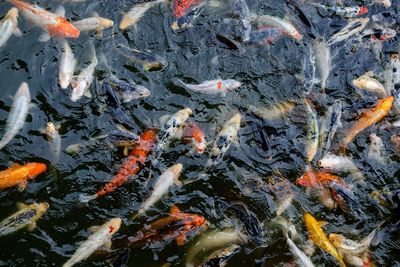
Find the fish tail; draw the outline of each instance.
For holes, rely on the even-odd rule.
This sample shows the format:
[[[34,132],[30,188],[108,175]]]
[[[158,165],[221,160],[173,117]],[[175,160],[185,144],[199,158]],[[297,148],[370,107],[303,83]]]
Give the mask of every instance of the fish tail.
[[[88,203],[88,202],[97,198],[97,195],[96,194],[92,195],[88,195],[82,194],[79,196],[79,201],[82,203]]]

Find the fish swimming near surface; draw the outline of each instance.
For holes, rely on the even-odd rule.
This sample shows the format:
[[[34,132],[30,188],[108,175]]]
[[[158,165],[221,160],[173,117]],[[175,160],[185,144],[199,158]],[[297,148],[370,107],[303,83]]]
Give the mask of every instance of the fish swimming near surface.
[[[163,3],[168,1],[166,0],[156,0],[154,1],[148,1],[141,3],[134,4],[134,5],[129,11],[124,14],[119,26],[120,31],[121,30],[126,30],[131,27],[136,25],[138,22],[144,15],[148,10],[158,4]]]
[[[253,13],[252,18],[252,22],[256,25],[258,29],[269,28],[275,28],[279,30],[284,34],[296,40],[301,40],[302,36],[294,26],[292,23],[284,19],[278,18],[280,17],[275,17],[268,15],[254,15]]]
[[[360,89],[362,89],[370,92],[378,96],[379,97],[387,97],[387,93],[385,88],[382,83],[379,82],[379,81],[372,77],[374,73],[370,72],[368,72],[363,75],[352,81],[352,85]]]
[[[171,25],[171,29],[176,30],[190,27],[193,21],[203,12],[206,1],[204,0],[174,0],[174,7],[173,5],[175,19],[177,20]]]
[[[222,248],[209,255],[204,261],[201,266],[207,267],[212,266],[222,266],[222,267],[227,265],[230,258],[236,253],[240,251],[241,248],[242,247],[236,244],[233,244],[227,247],[223,248]],[[191,265],[185,265],[188,267]]]
[[[21,31],[18,27],[18,19],[19,15],[18,10],[17,8],[11,8],[0,22],[0,47],[4,46],[11,36],[12,35],[18,36],[22,36],[22,32]]]
[[[378,100],[377,104],[373,108],[366,110],[362,113],[360,118],[355,122],[352,125],[347,132],[347,134],[343,140],[341,146],[342,152],[345,152],[347,145],[360,133],[367,128],[376,123],[380,121],[386,116],[387,116],[392,107],[394,99],[393,95],[388,97],[383,99]]]
[[[80,202],[86,203],[97,198],[105,195],[112,192],[122,185],[127,182],[130,177],[138,173],[143,167],[148,154],[152,150],[157,138],[157,133],[154,129],[150,129],[143,132],[137,145],[133,148],[128,157],[123,163],[115,176],[102,188],[94,195],[81,195],[79,198]]]
[[[164,69],[168,64],[166,60],[162,57],[158,55],[153,54],[149,52],[145,52],[130,48],[125,46],[126,45],[118,44],[120,45],[116,45],[116,49],[120,54],[138,64],[142,66],[142,68],[146,71],[158,71]]]
[[[316,112],[315,111],[306,100],[305,104],[307,116],[307,136],[306,153],[306,157],[309,163],[310,162],[314,159],[314,158],[318,150],[319,133],[319,129]]]
[[[102,38],[103,30],[114,26],[113,21],[105,18],[100,17],[98,13],[94,11],[92,17],[87,18],[77,21],[73,22],[73,24],[76,28],[82,32],[95,31],[97,36]]]
[[[365,178],[363,174],[357,167],[353,161],[353,160],[347,157],[342,156],[338,156],[331,153],[327,153],[323,158],[318,161],[318,166],[330,172],[338,173],[339,172],[345,172],[350,173],[353,175],[353,179],[357,181],[361,182],[365,180]]]
[[[28,114],[29,109],[31,104],[31,98],[28,85],[27,83],[23,82],[20,86],[16,94],[15,95],[7,121],[5,133],[0,141],[0,150],[6,146],[16,135],[22,128]]]
[[[133,83],[130,83],[123,80],[121,80],[114,76],[113,76],[106,79],[108,83],[119,96],[121,100],[122,103],[127,103],[132,101],[133,100],[140,99],[148,97],[151,93],[149,89],[148,89],[144,86]]]
[[[121,225],[122,220],[118,217],[109,220],[104,224],[100,226],[96,226],[89,228],[92,233],[87,240],[82,243],[76,251],[67,262],[63,264],[63,267],[70,267],[88,258],[92,254],[99,248],[104,245],[110,247],[111,245],[111,239],[114,234],[118,231]]]
[[[332,243],[338,250],[344,254],[358,255],[368,250],[376,232],[376,229],[369,234],[365,237],[359,241],[354,241],[346,238],[342,235],[340,234],[330,233],[329,235],[329,239]]]
[[[385,88],[388,95],[392,95],[393,94],[397,91],[396,88],[400,88],[400,65],[399,54],[395,53],[391,55],[389,62],[386,67],[384,71]],[[396,99],[396,107],[399,111],[400,110],[400,106],[398,103],[398,99]]]
[[[267,45],[273,44],[275,40],[282,36],[282,31],[279,30],[275,28],[266,28],[264,29],[254,30],[250,32],[249,37],[250,38],[246,41],[250,44],[254,44]]]
[[[368,153],[367,155],[369,159],[372,159],[382,164],[383,164],[387,161],[383,155],[384,153],[384,145],[382,139],[374,133],[373,132],[370,136],[370,143],[371,141],[369,148]]]
[[[71,48],[66,40],[64,40],[63,43],[63,50],[60,61],[59,74],[59,80],[60,86],[62,89],[66,89],[70,84],[73,77],[75,66],[76,64],[76,60],[73,53]]]
[[[36,227],[36,221],[41,218],[48,209],[49,208],[49,204],[45,202],[40,203],[35,203],[27,205],[22,203],[17,203],[17,208],[18,206],[19,211],[13,214],[0,222],[0,236],[8,235],[28,226],[28,230],[33,231]]]
[[[206,94],[218,94],[220,93],[222,97],[226,96],[226,93],[230,91],[234,90],[238,88],[242,85],[242,83],[232,79],[223,80],[221,79],[206,81],[196,85],[191,84],[187,84],[182,81],[178,79],[176,79],[178,85],[182,86],[182,87],[194,92]]]
[[[346,18],[352,18],[356,17],[361,16],[368,13],[369,9],[365,6],[330,6],[324,5],[317,3],[311,3],[311,5],[313,5],[336,16]]]
[[[58,131],[59,127],[54,125],[54,123],[50,122],[47,123],[47,124],[45,133],[49,142],[54,164],[58,163],[60,157],[61,151],[61,138]]]
[[[330,46],[328,45],[326,41],[317,39],[313,41],[313,48],[316,66],[316,70],[319,76],[322,91],[326,88],[329,75],[332,68],[332,63]]]
[[[200,129],[198,125],[194,123],[186,123],[182,131],[182,137],[181,137],[184,144],[191,144],[192,148],[198,153],[201,154],[205,151],[207,144],[204,136],[204,132]]]
[[[335,101],[332,106],[329,107],[327,116],[325,120],[323,120],[320,133],[319,140],[321,148],[322,155],[325,156],[328,152],[331,146],[331,143],[335,135],[338,128],[342,126],[341,121],[342,108],[342,104],[341,100],[335,100]]]
[[[328,39],[327,44],[331,46],[334,44],[341,42],[348,39],[352,36],[356,34],[361,32],[367,25],[369,21],[369,18],[361,18],[357,19],[353,19],[344,27],[338,32],[334,34]]]
[[[282,215],[287,209],[291,204],[294,198],[294,194],[292,188],[291,189],[292,184],[285,178],[280,174],[276,174],[268,178],[268,186],[271,191],[274,195],[277,203],[276,214],[278,216]]]
[[[48,41],[51,37],[72,38],[76,39],[80,36],[80,31],[71,23],[65,19],[65,9],[61,6],[57,9],[55,13],[50,12],[36,5],[33,5],[21,0],[6,0],[15,6],[26,19],[36,26],[39,27],[45,31],[39,38],[39,40],[44,42]]]
[[[322,221],[318,221],[308,212],[304,214],[304,219],[309,238],[313,241],[315,245],[316,245],[333,256],[333,257],[337,259],[342,267],[346,266],[346,265],[337,250],[329,240],[322,228],[322,226],[326,224],[328,222]]]
[[[28,163],[24,165],[20,165],[15,163],[8,169],[0,171],[0,190],[18,185],[18,186],[21,191],[24,190],[27,184],[28,180],[32,179],[46,171],[46,165],[42,163]]]

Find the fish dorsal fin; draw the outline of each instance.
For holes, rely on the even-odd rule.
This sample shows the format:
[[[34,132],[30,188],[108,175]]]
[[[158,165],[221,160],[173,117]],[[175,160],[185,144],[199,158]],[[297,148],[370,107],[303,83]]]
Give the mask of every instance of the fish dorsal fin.
[[[373,71],[369,71],[364,74],[366,77],[370,77],[370,78],[374,77],[374,72]]]
[[[33,231],[36,227],[36,222],[33,222],[29,224],[28,225],[27,227],[28,231]]]
[[[20,209],[24,209],[28,207],[29,206],[21,202],[18,202],[16,203],[17,209],[22,210]]]
[[[179,214],[181,212],[179,208],[175,205],[173,205],[170,210],[170,214],[172,215],[175,214]]]
[[[18,184],[18,189],[20,192],[24,191],[26,187],[28,182],[25,180],[21,182]]]
[[[93,11],[92,14],[93,17],[100,17],[98,13],[95,11]]]
[[[61,17],[65,17],[65,11],[64,7],[60,5],[60,6],[57,7],[55,11],[55,13],[56,15]]]
[[[94,233],[99,230],[100,226],[92,226],[88,228],[88,232],[89,231],[92,233]]]
[[[323,221],[318,221],[317,223],[319,227],[322,227],[328,223],[329,222]]]
[[[160,124],[163,125],[171,118],[171,115],[164,115],[160,117],[159,120]]]
[[[21,167],[21,165],[17,163],[12,163],[11,167],[9,168],[12,169]]]

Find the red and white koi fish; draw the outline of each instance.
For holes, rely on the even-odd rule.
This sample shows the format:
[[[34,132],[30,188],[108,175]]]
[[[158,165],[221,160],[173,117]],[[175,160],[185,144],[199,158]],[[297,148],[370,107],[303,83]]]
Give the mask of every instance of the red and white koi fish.
[[[205,137],[204,136],[204,132],[199,128],[197,124],[193,123],[186,123],[184,127],[182,135],[182,139],[183,143],[187,144],[191,144],[193,148],[194,148],[196,152],[201,154],[205,151],[206,145]]]

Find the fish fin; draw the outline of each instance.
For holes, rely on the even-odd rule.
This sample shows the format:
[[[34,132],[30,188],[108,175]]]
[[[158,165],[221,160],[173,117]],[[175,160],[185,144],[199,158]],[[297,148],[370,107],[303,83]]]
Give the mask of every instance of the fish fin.
[[[57,7],[54,13],[58,16],[63,17],[65,17],[65,9],[64,7],[60,5],[60,6]]]
[[[104,247],[108,248],[106,249],[111,249],[112,244],[111,237],[109,240],[104,243]]]
[[[185,244],[186,240],[186,236],[183,234],[176,237],[176,242],[178,246],[181,246]]]
[[[88,228],[88,231],[92,232],[90,233],[95,233],[100,227],[101,226],[92,226]]]
[[[17,168],[21,166],[21,165],[17,163],[13,163],[10,168]]]
[[[100,17],[98,13],[95,11],[94,11],[91,13],[93,17]]]
[[[33,222],[29,224],[28,225],[27,227],[28,231],[32,231],[36,228],[36,224],[37,223]]]
[[[170,209],[170,214],[177,214],[181,212],[179,208],[175,205],[173,205]]]
[[[96,33],[95,34],[97,38],[102,38],[103,36],[103,30],[99,29],[96,29]]]
[[[123,153],[124,156],[128,156],[128,146],[124,146]]]
[[[322,227],[328,223],[329,222],[323,221],[318,221],[317,223],[319,227]]]
[[[38,40],[40,41],[38,42],[45,42],[49,41],[51,37],[50,36],[48,32],[45,32],[40,35]]]
[[[174,183],[178,186],[183,186],[183,182],[178,179],[178,178],[177,176],[174,180]]]
[[[18,210],[24,209],[28,207],[29,206],[21,202],[17,202],[16,205]]]
[[[165,124],[167,120],[169,120],[171,117],[171,115],[164,115],[160,117],[159,120],[159,121],[161,125]]]
[[[92,98],[93,96],[89,88],[85,90],[83,95],[89,98]]]
[[[26,180],[18,184],[18,189],[20,192],[24,191],[24,190],[26,187],[28,182]]]
[[[22,35],[22,31],[17,27],[16,26],[13,30],[13,34],[18,37],[21,37]]]
[[[369,71],[364,74],[364,75],[371,78],[374,77],[374,72],[373,71]]]

